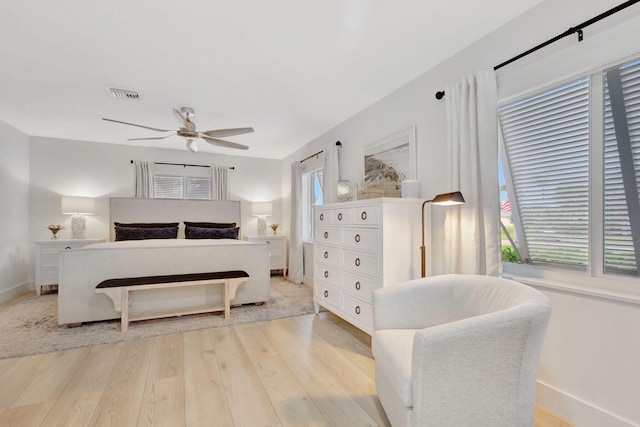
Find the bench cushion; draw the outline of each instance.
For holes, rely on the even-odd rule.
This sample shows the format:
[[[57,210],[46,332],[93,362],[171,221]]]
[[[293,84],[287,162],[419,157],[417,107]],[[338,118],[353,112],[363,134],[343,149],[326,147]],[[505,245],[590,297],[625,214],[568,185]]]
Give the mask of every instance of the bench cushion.
[[[233,271],[211,272],[170,275],[151,276],[128,278],[120,278],[105,280],[98,284],[95,288],[107,288],[128,286],[180,282],[193,281],[212,280],[236,278],[250,277],[245,271],[237,270]]]

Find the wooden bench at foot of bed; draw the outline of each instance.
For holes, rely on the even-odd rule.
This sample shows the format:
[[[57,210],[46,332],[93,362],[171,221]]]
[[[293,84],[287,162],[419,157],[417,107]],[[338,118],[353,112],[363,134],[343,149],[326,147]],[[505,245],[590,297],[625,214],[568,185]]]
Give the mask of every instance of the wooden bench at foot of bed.
[[[238,286],[249,279],[249,275],[244,271],[225,271],[217,272],[169,275],[111,279],[103,281],[96,286],[95,292],[106,294],[113,301],[115,310],[121,312],[121,331],[126,332],[130,321],[144,320],[220,311],[224,311],[224,318],[230,317],[230,301],[235,298]],[[203,285],[224,284],[223,298],[222,304],[214,304],[201,306],[150,312],[133,313],[129,311],[129,293],[139,290],[143,290]]]

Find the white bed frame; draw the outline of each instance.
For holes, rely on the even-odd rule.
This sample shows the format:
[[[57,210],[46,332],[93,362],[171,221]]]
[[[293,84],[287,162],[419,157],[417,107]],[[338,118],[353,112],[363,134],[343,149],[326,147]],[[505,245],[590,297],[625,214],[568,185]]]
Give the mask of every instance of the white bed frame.
[[[95,293],[95,286],[102,281],[115,278],[237,270],[245,270],[251,278],[239,287],[233,305],[266,302],[269,298],[270,276],[268,245],[234,241],[234,245],[212,246],[151,248],[107,248],[98,244],[62,252],[60,259],[60,275],[58,295],[58,323],[62,325],[121,318],[107,296]],[[110,216],[111,240],[114,239],[113,223],[156,222],[180,222],[179,239],[184,237],[183,221],[234,222],[240,224],[240,201],[212,201],[153,199],[112,198],[110,202]],[[139,311],[165,310],[200,305],[217,304],[222,302],[222,291],[216,287],[187,287],[189,288],[161,289],[147,292],[141,291],[131,303],[133,309]],[[103,246],[115,245],[110,243]]]

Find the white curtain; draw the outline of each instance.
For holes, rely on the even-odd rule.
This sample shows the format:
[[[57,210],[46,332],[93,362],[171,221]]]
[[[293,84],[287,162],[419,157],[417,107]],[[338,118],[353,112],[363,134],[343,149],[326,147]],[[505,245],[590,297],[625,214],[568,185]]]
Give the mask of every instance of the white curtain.
[[[302,230],[303,226],[302,221],[303,217],[302,208],[302,164],[297,161],[293,161],[291,168],[291,220],[289,250],[289,281],[298,284],[303,282],[303,241]]]
[[[446,216],[444,228],[444,273],[499,275],[501,252],[500,246],[499,209],[497,108],[497,93],[495,71],[479,71],[445,88],[447,118],[447,148],[449,168],[449,187],[450,191],[461,190],[466,202],[464,205],[446,208]]]
[[[211,166],[212,192],[212,200],[229,200],[230,196],[229,169],[227,166]]]
[[[134,167],[134,198],[154,198],[153,175],[152,163],[141,161],[133,161]]]
[[[323,194],[324,204],[337,202],[337,183],[340,178],[339,173],[339,155],[338,153],[339,149],[334,142],[327,144],[324,150],[323,181]]]

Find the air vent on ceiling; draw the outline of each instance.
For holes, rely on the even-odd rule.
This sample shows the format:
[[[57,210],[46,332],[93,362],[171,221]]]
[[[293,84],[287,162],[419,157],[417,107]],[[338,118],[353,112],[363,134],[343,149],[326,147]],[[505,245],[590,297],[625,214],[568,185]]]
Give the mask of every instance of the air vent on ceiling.
[[[109,93],[115,98],[117,99],[134,100],[139,100],[140,96],[137,92],[128,90],[113,88],[108,88]]]

